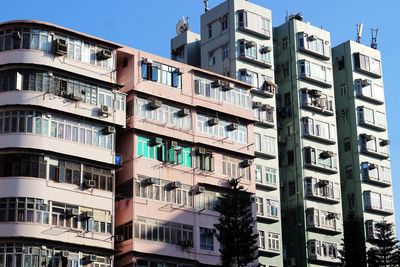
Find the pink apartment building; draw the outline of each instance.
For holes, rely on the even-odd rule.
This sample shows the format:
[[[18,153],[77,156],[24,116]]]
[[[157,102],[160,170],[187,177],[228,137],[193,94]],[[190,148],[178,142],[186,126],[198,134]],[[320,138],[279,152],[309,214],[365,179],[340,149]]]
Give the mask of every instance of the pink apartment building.
[[[133,49],[124,47],[118,50],[118,84],[123,85],[122,91],[127,94],[127,127],[117,138],[117,152],[123,157],[123,167],[117,171],[116,200],[116,234],[123,236],[123,241],[116,244],[116,266],[123,266],[172,266],[213,266],[219,263],[219,246],[215,236],[214,224],[218,222],[218,215],[213,209],[219,193],[226,190],[226,178],[241,178],[241,182],[250,193],[255,191],[254,179],[250,179],[252,173],[251,160],[254,154],[253,139],[253,113],[248,84],[204,70]]]

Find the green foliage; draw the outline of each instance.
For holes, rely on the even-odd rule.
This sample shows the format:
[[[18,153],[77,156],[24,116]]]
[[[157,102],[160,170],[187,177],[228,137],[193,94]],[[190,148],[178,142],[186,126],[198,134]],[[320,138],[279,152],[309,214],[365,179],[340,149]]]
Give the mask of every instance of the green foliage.
[[[231,188],[227,193],[222,193],[217,204],[215,209],[220,213],[219,222],[215,226],[218,231],[217,238],[220,243],[221,262],[221,266],[228,267],[233,267],[250,266],[258,257],[258,235],[255,231],[255,220],[253,216],[250,198],[250,194],[244,190],[237,179],[232,179],[228,181]]]
[[[363,230],[363,221],[359,218],[356,217],[354,212],[350,211],[344,223],[344,237],[342,245],[342,249],[340,250],[341,258],[343,266],[350,267],[366,266],[366,248]]]
[[[376,224],[377,238],[374,242],[375,247],[370,248],[368,251],[368,262],[369,266],[374,267],[390,267],[399,266],[399,259],[398,240],[394,236],[393,224],[389,223],[384,220]]]

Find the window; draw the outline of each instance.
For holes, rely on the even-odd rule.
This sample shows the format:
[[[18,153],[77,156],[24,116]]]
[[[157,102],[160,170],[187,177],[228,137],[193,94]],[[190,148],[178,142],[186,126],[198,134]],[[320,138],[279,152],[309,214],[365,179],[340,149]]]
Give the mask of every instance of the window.
[[[268,235],[267,239],[268,241],[268,250],[279,251],[280,249],[279,234],[275,233],[273,233],[269,232]]]
[[[241,27],[247,27],[247,12],[243,11],[238,11],[238,26]]]
[[[208,250],[213,251],[214,249],[214,240],[213,229],[200,227],[200,249]]]
[[[222,60],[224,61],[225,59],[229,59],[229,48],[228,44],[225,44],[222,48]]]
[[[246,109],[250,109],[251,105],[250,94],[248,90],[242,88],[235,85],[234,89],[228,90],[225,89],[225,86],[216,87],[212,86],[212,80],[204,79],[196,76],[194,83],[195,83],[195,94],[198,95],[223,102],[233,105],[241,107]]]
[[[347,152],[351,150],[351,142],[350,137],[346,137],[346,139],[345,137],[343,142],[344,146],[344,151]]]
[[[264,207],[263,198],[259,197],[256,197],[256,209],[257,215],[261,215],[262,217],[264,214]]]
[[[149,241],[165,243],[169,244],[193,247],[193,226],[191,225],[177,223],[171,222],[152,219],[150,218],[138,217],[134,224],[134,237],[138,239],[148,240]]]
[[[228,15],[225,15],[220,18],[221,20],[221,30],[224,31],[228,29],[228,24],[229,26],[228,19]]]
[[[343,123],[346,124],[348,123],[349,119],[348,109],[342,109],[341,112],[341,118]]]
[[[274,185],[278,184],[277,183],[277,170],[272,168],[266,167],[265,168],[265,177],[266,183]]]
[[[266,199],[266,215],[270,217],[277,218],[275,219],[279,218],[279,202],[274,200],[268,199]]]
[[[250,180],[250,167],[248,167],[244,168],[239,165],[242,161],[242,159],[235,158],[224,155],[223,155],[222,159],[222,163],[223,175],[225,175],[229,177],[230,178],[241,178],[245,180]]]
[[[308,51],[318,55],[324,56],[328,56],[329,54],[330,47],[328,46],[326,50],[325,45],[326,42],[323,39],[319,38],[315,35],[310,35],[306,33],[299,33],[298,38],[299,47],[304,51]]]
[[[341,96],[346,96],[347,94],[347,88],[346,84],[341,84],[340,87]]]
[[[208,151],[201,152],[203,151],[200,149],[199,148],[196,152],[196,157],[197,165],[196,165],[199,170],[204,171],[208,171],[213,172],[215,168],[214,158],[212,152]]]
[[[208,38],[212,38],[213,34],[213,29],[212,24],[208,24]]]
[[[217,63],[216,62],[215,52],[213,51],[209,53],[209,66],[213,66]]]
[[[305,60],[300,60],[299,62],[300,66],[299,73],[300,77],[306,77],[326,83],[331,84],[332,82],[331,80],[332,78],[330,74],[331,73],[331,69]]]
[[[284,51],[288,49],[288,38],[287,37],[283,37],[281,43],[282,41],[282,50]]]
[[[291,151],[287,151],[287,165],[290,166],[294,164],[294,150],[289,150]]]
[[[143,157],[178,165],[188,167],[192,167],[191,149],[190,147],[182,146],[183,145],[176,146],[172,146],[170,142],[165,142],[163,139],[154,137],[155,138],[151,138],[142,136],[137,136],[136,145],[136,150],[137,156],[143,156]]]
[[[356,69],[367,73],[376,75],[381,76],[381,65],[380,61],[371,57],[364,55],[360,53],[355,53],[354,56],[354,64]]]
[[[296,194],[296,190],[295,181],[290,181],[288,185],[289,189],[288,188],[289,192],[289,196],[295,195]]]
[[[258,231],[259,237],[259,247],[264,250],[265,250],[266,246],[265,245],[265,232],[260,230]]]
[[[141,75],[143,80],[148,80],[166,85],[172,87],[181,89],[182,83],[182,73],[180,73],[179,69],[171,66],[156,62],[152,62],[151,60],[146,59],[142,59],[141,68]]]
[[[348,165],[350,166],[346,166],[345,171],[345,175],[346,179],[353,179],[353,170],[352,165]]]

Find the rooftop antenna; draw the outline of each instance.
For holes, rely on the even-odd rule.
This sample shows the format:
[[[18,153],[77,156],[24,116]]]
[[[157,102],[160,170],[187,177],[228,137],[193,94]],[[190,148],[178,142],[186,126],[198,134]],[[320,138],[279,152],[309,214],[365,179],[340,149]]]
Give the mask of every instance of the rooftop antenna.
[[[363,23],[358,23],[357,25],[356,23],[357,31],[357,37],[356,41],[357,43],[361,43],[362,34],[363,28]]]
[[[176,25],[176,31],[177,35],[181,35],[180,34],[189,30],[189,27],[188,20],[190,18],[186,17],[186,18],[182,16],[181,18]]]
[[[376,28],[376,29],[371,28],[371,36],[372,38],[370,47],[374,49],[377,49],[377,44],[378,46],[377,42],[378,30],[380,29]]]
[[[204,1],[205,8],[205,12],[208,12],[209,10],[208,4],[208,0],[204,0],[203,3]]]

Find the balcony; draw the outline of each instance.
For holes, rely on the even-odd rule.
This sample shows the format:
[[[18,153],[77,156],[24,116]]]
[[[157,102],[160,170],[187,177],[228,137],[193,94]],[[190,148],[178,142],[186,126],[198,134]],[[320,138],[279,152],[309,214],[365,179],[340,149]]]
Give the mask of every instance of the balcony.
[[[246,12],[245,10],[239,10],[237,11],[238,15],[238,29],[243,32],[251,34],[265,40],[267,40],[271,38],[271,33],[269,29],[270,27],[270,23],[267,19],[255,14],[250,12]],[[260,20],[260,22],[265,22],[263,23],[254,24],[256,25],[264,25],[264,27],[259,26],[258,28],[248,26],[248,22],[249,20],[254,21]]]
[[[364,154],[372,156],[381,159],[388,159],[389,157],[389,147],[390,141],[388,140],[379,139],[371,135],[367,134],[360,134],[360,151]]]
[[[371,57],[364,55],[360,53],[354,53],[354,67],[356,71],[366,74],[375,78],[380,78],[382,77],[381,70],[381,65],[380,61]]]
[[[311,177],[306,177],[304,183],[305,181],[305,195],[308,199],[312,199],[323,202],[330,203],[340,203],[340,188],[338,183],[334,183],[328,180],[324,179],[319,179]]]
[[[384,102],[384,96],[383,87],[379,86],[380,85],[373,84],[372,80],[368,79],[357,79],[356,81],[355,79],[356,95],[357,97],[364,100],[377,104],[383,104]]]
[[[333,102],[333,98],[322,93],[320,90],[303,88],[302,90],[301,88],[301,104],[302,108],[317,112],[324,115],[332,116],[334,115]]]
[[[315,83],[324,87],[328,88],[332,87],[332,78],[331,69],[328,68],[305,60],[300,60],[299,63],[299,78],[303,79],[307,81]]]
[[[323,151],[310,147],[305,147],[304,149],[305,155],[304,153],[305,161],[304,159],[305,165],[305,167],[322,171],[328,173],[336,173],[338,172],[337,159],[337,155],[330,151]]]
[[[370,191],[364,191],[363,194],[364,196],[364,200],[365,210],[374,213],[385,215],[391,215],[394,213],[393,206],[393,201],[392,196],[382,194]]]
[[[300,32],[298,36],[298,47],[299,51],[315,56],[324,60],[329,60],[330,58],[330,47],[326,45],[325,46],[325,41],[321,39],[314,35],[310,35],[303,32]]]
[[[260,102],[255,102],[253,103],[254,113],[254,124],[263,127],[272,128],[275,126],[274,115],[274,107],[264,104],[264,105]]]
[[[308,258],[308,260],[312,262],[317,262],[324,266],[331,265],[337,266],[341,264],[341,261],[339,257],[339,253],[337,248],[337,244],[312,239],[307,242]]]
[[[373,184],[384,187],[388,187],[391,186],[390,170],[388,167],[387,170],[383,167],[379,167],[378,165],[373,163],[363,162],[361,165],[361,171],[362,177],[364,182]]]
[[[277,187],[276,183],[263,182],[258,180],[256,180],[255,183],[257,188],[271,190],[276,190],[277,188]]]
[[[261,66],[261,67],[270,68],[272,67],[272,62],[270,61],[258,59],[257,57],[254,57],[250,55],[247,53],[241,53],[239,56],[240,59],[247,62]]]
[[[264,81],[262,85],[258,88],[251,89],[251,93],[259,96],[267,98],[271,98],[275,96],[277,85],[273,83],[270,81]]]
[[[302,118],[303,128],[303,136],[309,139],[311,139],[325,143],[330,144],[335,144],[336,142],[335,138],[333,135],[333,130],[328,123],[319,122],[311,118],[305,117],[306,118]]]
[[[338,234],[342,232],[340,214],[337,213],[324,211],[313,208],[308,208],[306,211],[306,215],[307,219],[306,222],[307,230],[333,235]]]
[[[358,119],[359,125],[379,131],[385,131],[386,129],[386,117],[384,113],[378,113],[378,112],[371,109],[366,108],[362,106],[357,108],[358,114]]]

